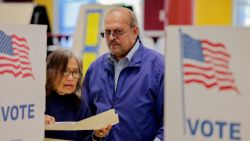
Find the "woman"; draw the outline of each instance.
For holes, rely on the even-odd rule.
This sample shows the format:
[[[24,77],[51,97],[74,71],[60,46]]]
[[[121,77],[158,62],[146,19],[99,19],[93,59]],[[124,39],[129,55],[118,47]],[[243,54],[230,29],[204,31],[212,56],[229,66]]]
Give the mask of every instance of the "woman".
[[[80,62],[77,58],[71,51],[64,49],[59,49],[48,55],[47,61],[47,70],[46,93],[46,99],[45,124],[53,124],[57,121],[79,121],[92,115],[88,106],[77,94],[79,92],[81,84],[81,78],[82,78]],[[109,126],[93,132],[89,131],[46,131],[44,135],[48,138],[64,139],[78,141],[100,140],[103,136],[104,138],[108,133],[111,128],[110,124]]]

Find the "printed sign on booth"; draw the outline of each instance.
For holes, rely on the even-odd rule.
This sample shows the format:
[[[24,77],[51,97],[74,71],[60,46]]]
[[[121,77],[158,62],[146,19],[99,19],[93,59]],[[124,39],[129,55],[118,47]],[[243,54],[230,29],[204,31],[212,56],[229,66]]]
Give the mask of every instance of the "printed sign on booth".
[[[0,128],[1,140],[6,141],[11,141],[15,140],[22,141],[42,141],[44,138],[44,121],[45,93],[46,51],[46,26],[30,25],[0,25],[0,86],[1,84],[0,93]]]
[[[166,71],[165,96],[165,129],[167,132],[165,136],[165,140],[198,141],[218,140],[223,141],[243,141],[250,140],[249,132],[250,128],[249,120],[250,116],[248,109],[250,106],[250,97],[249,93],[250,89],[248,85],[250,81],[250,64],[248,63],[250,50],[249,46],[250,42],[248,38],[250,34],[250,29],[246,28],[226,27],[191,27],[187,26],[183,27],[173,26],[167,27],[167,39],[166,60],[167,66]]]

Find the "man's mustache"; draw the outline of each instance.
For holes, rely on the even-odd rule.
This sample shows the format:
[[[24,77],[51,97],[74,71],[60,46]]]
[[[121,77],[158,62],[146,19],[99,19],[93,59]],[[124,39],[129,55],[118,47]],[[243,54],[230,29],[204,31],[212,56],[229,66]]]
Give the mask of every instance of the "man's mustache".
[[[118,43],[114,40],[112,41],[110,41],[108,45],[110,46],[110,45],[114,44],[119,45],[119,43]]]

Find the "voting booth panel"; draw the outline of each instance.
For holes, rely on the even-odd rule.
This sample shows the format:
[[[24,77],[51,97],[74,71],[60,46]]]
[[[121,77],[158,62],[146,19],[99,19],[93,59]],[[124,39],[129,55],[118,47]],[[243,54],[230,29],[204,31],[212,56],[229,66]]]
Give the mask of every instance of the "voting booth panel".
[[[249,83],[250,79],[250,56],[249,57],[250,50],[249,46],[250,42],[249,38],[250,32],[250,28],[228,27],[200,27],[178,26],[167,26],[167,32],[166,64],[165,99],[165,132],[165,140],[196,141],[213,141],[218,140],[223,141],[240,140],[245,141],[250,140],[249,129],[250,131],[250,124],[249,120],[250,116],[248,108],[250,107]]]
[[[0,23],[5,24],[10,24],[8,23],[17,24],[29,24],[31,20],[32,15],[34,7],[34,4],[32,3],[0,3]]]
[[[0,98],[0,131],[1,141],[8,141],[15,140],[26,141],[43,140],[44,136],[44,118],[45,96],[46,62],[46,26],[30,25],[5,25],[1,24],[0,27]]]
[[[83,65],[83,73],[84,75],[86,71],[91,63],[98,57],[104,53],[108,51],[108,47],[106,45],[105,40],[101,38],[100,33],[101,32],[103,31],[104,27],[103,28],[104,22],[104,17],[107,11],[111,8],[115,6],[116,5],[106,5],[94,4],[90,4],[88,5],[83,5],[81,6],[79,11],[77,24],[75,32],[73,36],[73,44],[72,48],[75,53],[79,55],[82,59]]]

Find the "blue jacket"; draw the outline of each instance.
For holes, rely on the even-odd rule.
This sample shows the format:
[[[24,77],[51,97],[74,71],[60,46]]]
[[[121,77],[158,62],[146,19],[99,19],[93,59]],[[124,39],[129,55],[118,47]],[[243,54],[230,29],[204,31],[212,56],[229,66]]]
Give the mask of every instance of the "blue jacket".
[[[117,125],[113,126],[109,134],[106,138],[106,140],[113,141],[153,141],[156,136],[163,141],[163,125],[164,81],[164,59],[163,55],[145,47],[141,43],[140,46],[127,66],[121,71],[118,82],[117,87],[115,92],[114,75],[114,70],[112,62],[108,57],[108,53],[105,54],[98,58],[89,68],[85,76],[82,93],[83,96],[89,105],[92,113],[97,114],[113,108],[119,116],[119,122]]]

